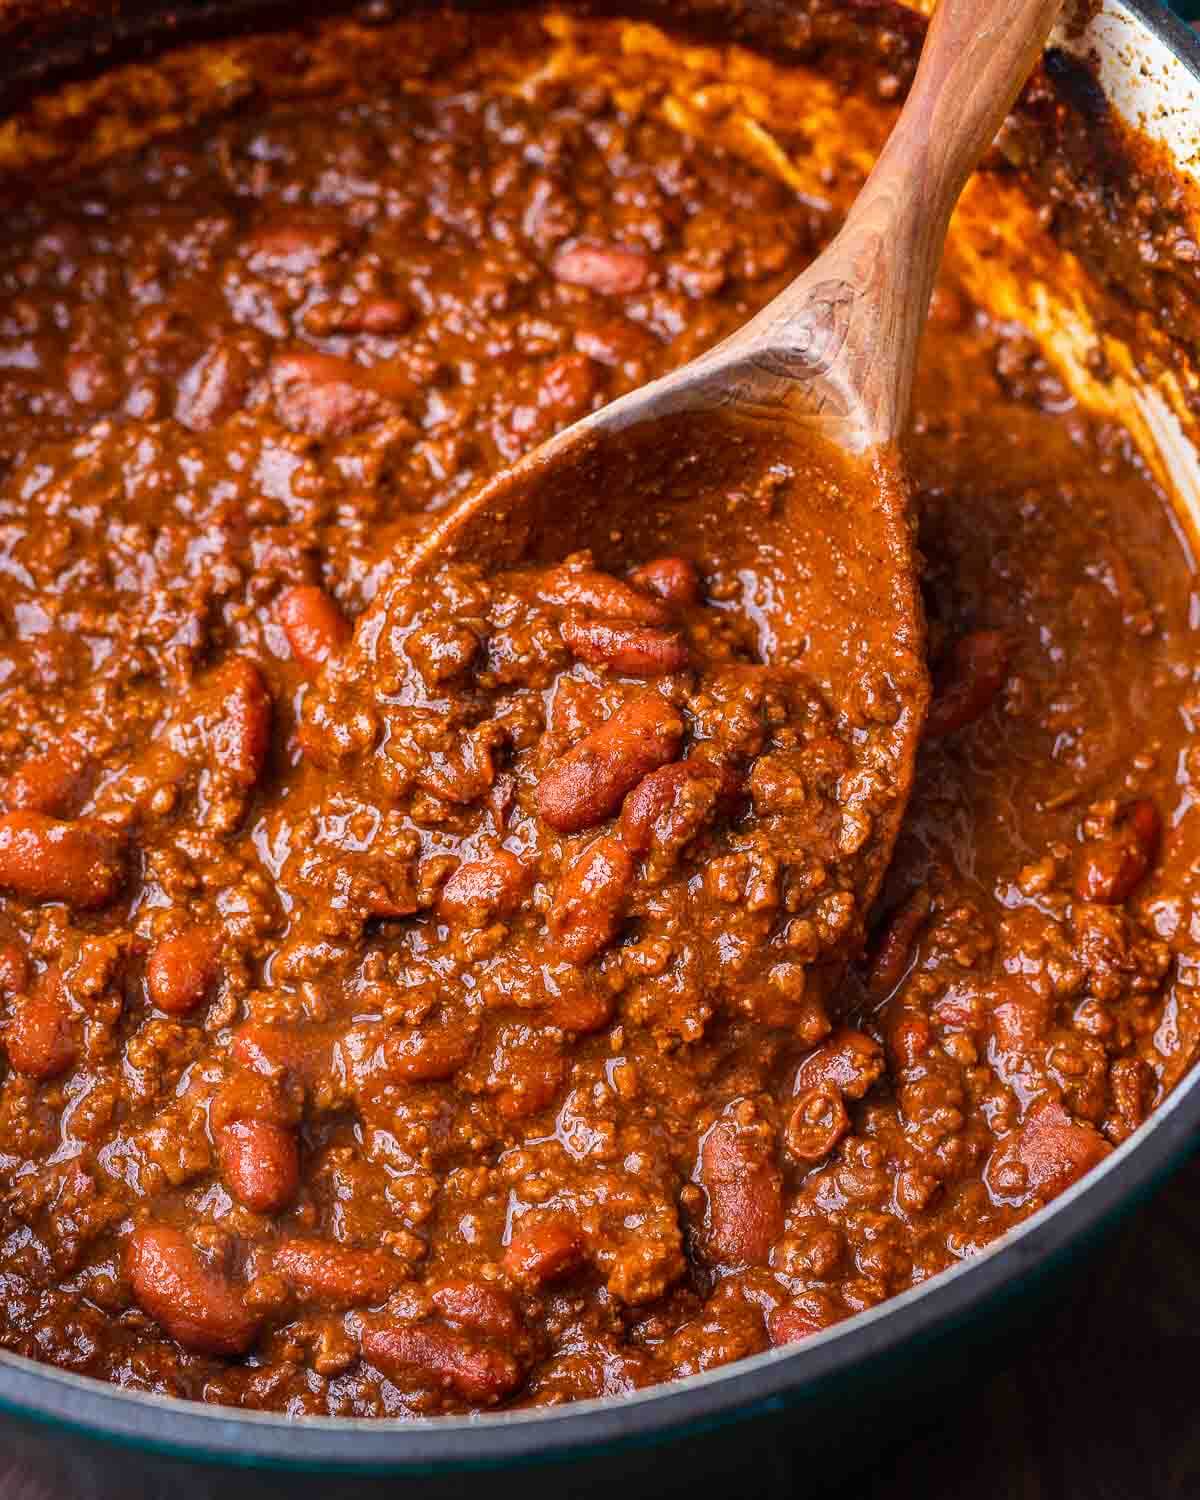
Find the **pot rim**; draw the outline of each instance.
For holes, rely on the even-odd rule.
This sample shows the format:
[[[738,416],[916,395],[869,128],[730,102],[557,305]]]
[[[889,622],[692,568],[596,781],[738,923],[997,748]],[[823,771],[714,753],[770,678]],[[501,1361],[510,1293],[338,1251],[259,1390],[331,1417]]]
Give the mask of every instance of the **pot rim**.
[[[1018,1294],[1022,1283],[1088,1240],[1110,1220],[1134,1207],[1187,1157],[1200,1126],[1200,1064],[1196,1064],[1154,1114],[1103,1163],[1048,1206],[983,1250],[927,1282],[795,1345],[765,1352],[705,1373],[618,1397],[482,1415],[405,1418],[288,1417],[133,1391],[0,1350],[0,1412],[50,1428],[194,1462],[354,1475],[444,1473],[560,1459],[701,1431],[795,1405],[865,1363],[950,1335],[982,1304]],[[1157,0],[1116,1],[1200,80],[1200,36]]]

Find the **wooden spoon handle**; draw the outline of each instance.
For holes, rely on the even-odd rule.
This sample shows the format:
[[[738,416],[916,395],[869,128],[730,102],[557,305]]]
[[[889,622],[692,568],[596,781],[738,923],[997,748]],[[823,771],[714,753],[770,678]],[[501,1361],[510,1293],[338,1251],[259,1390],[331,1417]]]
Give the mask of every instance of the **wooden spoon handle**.
[[[775,389],[756,393],[791,407],[799,417],[824,423],[843,421],[842,443],[859,449],[896,438],[907,418],[916,355],[951,213],[968,177],[996,133],[1040,53],[1063,0],[941,0],[930,25],[911,92],[897,124],[837,238],[817,261],[726,345],[739,345]]]

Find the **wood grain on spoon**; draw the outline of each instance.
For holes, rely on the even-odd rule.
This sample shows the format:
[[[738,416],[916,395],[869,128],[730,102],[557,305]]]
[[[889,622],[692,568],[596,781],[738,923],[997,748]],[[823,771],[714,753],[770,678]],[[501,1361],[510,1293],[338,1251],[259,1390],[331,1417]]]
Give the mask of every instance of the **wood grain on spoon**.
[[[835,710],[850,756],[841,841],[845,877],[865,910],[879,888],[907,802],[929,694],[912,518],[897,442],[907,417],[918,347],[950,217],[966,179],[988,146],[1040,53],[1061,0],[940,0],[905,109],[841,231],[822,255],[740,330],[693,362],[572,425],[449,510],[401,563],[399,586],[449,559],[468,559],[486,570],[552,560],[588,548],[601,566],[615,568],[677,548],[681,538],[742,597],[733,601],[757,621],[763,660],[803,671]]]

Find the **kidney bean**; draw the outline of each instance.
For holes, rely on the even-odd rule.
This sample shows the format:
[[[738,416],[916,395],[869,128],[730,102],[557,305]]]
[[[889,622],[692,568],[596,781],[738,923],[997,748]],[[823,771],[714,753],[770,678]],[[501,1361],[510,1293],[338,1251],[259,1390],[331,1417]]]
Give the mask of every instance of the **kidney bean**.
[[[1106,1157],[1113,1149],[1092,1126],[1076,1121],[1058,1101],[1048,1101],[1034,1106],[1023,1124],[997,1145],[985,1165],[983,1179],[994,1201],[1012,1207],[1023,1207],[1036,1197],[1046,1202],[1058,1195]]]
[[[1054,1003],[1052,994],[1040,992],[1018,975],[1005,975],[996,982],[993,992],[994,999],[987,1017],[988,1029],[1000,1052],[1030,1052],[1047,1036],[1053,1023]]]
[[[123,836],[101,822],[58,820],[40,813],[19,811],[0,816],[0,886],[31,902],[60,901],[78,910],[98,909],[109,904],[117,895],[125,876]]]
[[[499,847],[478,860],[462,864],[452,873],[439,893],[438,910],[443,920],[479,928],[495,917],[508,917],[517,911],[523,902],[531,880],[531,872],[515,855]]]
[[[584,1259],[584,1244],[578,1228],[567,1216],[559,1214],[549,1216],[527,1215],[518,1221],[501,1262],[507,1274],[520,1284],[536,1289],[569,1275],[579,1269]]]
[[[18,1073],[42,1081],[57,1076],[72,1067],[79,1052],[70,1003],[58,967],[50,967],[42,974],[31,991],[17,999],[4,1041],[10,1064]]]
[[[917,937],[930,912],[931,902],[928,891],[922,888],[915,892],[892,914],[872,957],[867,976],[867,986],[871,994],[881,1000],[891,995],[908,971]]]
[[[559,833],[574,833],[603,821],[644,776],[677,758],[685,727],[678,713],[656,693],[649,693],[626,704],[551,765],[538,786],[536,797],[540,817]]]
[[[650,627],[567,616],[561,624],[560,631],[563,641],[574,656],[590,665],[602,667],[627,676],[655,677],[683,670],[688,665],[689,655],[686,643],[676,632]]]
[[[796,1075],[795,1086],[797,1091],[827,1085],[835,1087],[849,1099],[861,1099],[882,1074],[885,1067],[884,1051],[880,1044],[862,1032],[847,1027],[837,1031],[819,1048],[801,1063]]]
[[[270,744],[272,704],[266,683],[259,669],[244,657],[232,656],[197,683],[179,723],[199,728],[214,763],[244,789],[252,788],[258,780]]]
[[[680,556],[664,556],[649,561],[633,570],[629,576],[630,582],[676,606],[682,607],[696,605],[701,597],[701,582],[698,572],[692,563]]]
[[[241,409],[247,397],[254,375],[254,370],[245,352],[234,343],[222,341],[213,345],[187,370],[179,381],[174,413],[176,420],[191,431],[200,432],[209,431]]]
[[[579,976],[579,981],[574,985],[559,983],[558,992],[548,999],[547,1014],[551,1025],[579,1035],[590,1034],[603,1028],[612,1018],[616,1003],[615,997],[603,983],[589,983],[590,976]]]
[[[292,1026],[249,1021],[243,1023],[233,1035],[230,1045],[230,1057],[236,1065],[264,1078],[277,1080],[293,1073],[307,1082],[328,1069],[331,1046],[328,1036],[318,1033],[298,1030]]]
[[[233,1196],[253,1211],[268,1214],[281,1212],[294,1198],[299,1182],[299,1153],[295,1133],[277,1124],[261,1120],[238,1120],[218,1132],[217,1143],[222,1175]]]
[[[651,261],[642,252],[613,244],[579,243],[559,250],[551,263],[551,272],[555,279],[570,285],[583,287],[605,295],[627,295],[637,291],[644,285],[651,271]]]
[[[617,936],[634,881],[634,859],[618,836],[606,835],[594,841],[573,863],[560,880],[548,917],[548,926],[558,955],[568,962],[581,966],[611,944]]]
[[[777,1347],[802,1340],[838,1322],[842,1315],[824,1294],[813,1291],[805,1294],[792,1302],[781,1304],[771,1311],[766,1320],[771,1344]]]
[[[0,995],[13,996],[23,993],[28,988],[29,976],[29,967],[24,945],[16,938],[0,938]]]
[[[161,941],[155,947],[147,964],[146,977],[150,998],[158,1008],[172,1015],[186,1015],[206,1001],[218,975],[221,937],[213,928],[195,925]]]
[[[822,1160],[831,1152],[849,1128],[850,1122],[840,1093],[833,1085],[823,1084],[805,1090],[798,1098],[789,1117],[784,1133],[784,1149],[795,1162],[808,1164]]]
[[[661,602],[613,575],[593,569],[565,564],[534,576],[531,580],[535,596],[545,602],[616,620],[646,625],[665,625],[670,623],[670,612]]]
[[[275,614],[287,637],[292,654],[305,672],[315,676],[329,657],[338,654],[352,636],[352,628],[328,593],[318,586],[301,585],[290,588],[280,595],[275,608]]]
[[[356,304],[343,307],[338,326],[340,331],[352,333],[365,333],[378,336],[402,333],[411,323],[413,316],[412,308],[405,302],[395,298],[377,296],[365,298]]]
[[[408,1083],[443,1080],[452,1076],[472,1058],[478,1044],[478,1028],[459,1019],[437,1024],[398,1028],[389,1034],[383,1044],[383,1067],[388,1077]]]
[[[937,738],[954,732],[977,720],[984,714],[1003,686],[1007,675],[1009,650],[1003,633],[996,630],[977,630],[962,637],[956,642],[947,668],[935,676],[934,694],[925,725],[925,737]]]
[[[404,1264],[386,1250],[353,1247],[329,1241],[313,1239],[294,1239],[283,1244],[275,1251],[273,1269],[307,1301],[332,1308],[368,1305],[383,1302],[409,1279]]]
[[[599,368],[585,353],[573,352],[560,355],[549,363],[542,375],[537,392],[537,404],[556,422],[564,425],[592,407],[599,389]]]
[[[643,856],[652,848],[663,850],[684,847],[713,816],[724,785],[724,776],[721,768],[708,761],[692,758],[664,766],[645,777],[624,799],[618,828],[626,845],[635,855]]]
[[[125,1266],[137,1303],[189,1352],[233,1356],[247,1352],[258,1334],[258,1321],[245,1306],[228,1278],[207,1267],[183,1233],[165,1226],[150,1226],[135,1230],[126,1247]]]
[[[504,1351],[476,1341],[461,1333],[433,1322],[365,1327],[361,1338],[364,1356],[390,1379],[426,1383],[452,1392],[462,1399],[482,1405],[494,1403],[515,1390],[522,1380],[521,1369],[515,1359]]]
[[[8,809],[36,812],[59,818],[69,819],[77,813],[89,796],[93,780],[93,767],[75,747],[53,748],[29,758],[8,777],[3,788],[3,800]]]
[[[1139,799],[1122,808],[1111,835],[1088,845],[1079,852],[1075,872],[1075,893],[1080,900],[1105,905],[1118,905],[1123,903],[1149,871],[1157,854],[1161,838],[1161,820],[1156,806],[1149,800]]]
[[[270,377],[278,418],[289,430],[328,440],[350,436],[395,412],[392,398],[399,399],[412,392],[412,384],[397,371],[369,372],[348,361],[329,355],[307,352],[291,352],[278,355],[271,361]]]
[[[336,221],[287,219],[262,225],[250,234],[245,245],[248,266],[258,274],[295,276],[310,271],[337,252],[346,237],[346,227]]]
[[[773,1161],[772,1133],[764,1123],[741,1129],[731,1120],[721,1119],[708,1130],[702,1145],[699,1176],[708,1196],[707,1250],[710,1258],[727,1266],[765,1264],[783,1226],[782,1178]]]
[[[489,1337],[503,1340],[513,1338],[519,1330],[519,1320],[512,1298],[502,1289],[489,1283],[477,1280],[455,1279],[445,1282],[433,1291],[431,1300],[443,1318],[452,1325],[471,1329]]]

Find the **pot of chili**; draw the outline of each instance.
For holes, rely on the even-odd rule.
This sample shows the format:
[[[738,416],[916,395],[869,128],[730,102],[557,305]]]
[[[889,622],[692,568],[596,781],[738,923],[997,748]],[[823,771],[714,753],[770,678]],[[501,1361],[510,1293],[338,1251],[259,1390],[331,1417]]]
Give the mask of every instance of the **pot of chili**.
[[[954,219],[908,433],[934,690],[908,821],[876,909],[858,913],[829,871],[871,806],[869,727],[886,716],[886,683],[834,721],[818,632],[780,654],[764,633],[763,577],[730,562],[720,528],[673,530],[663,494],[599,550],[570,550],[568,517],[499,574],[462,561],[401,589],[394,566],[439,509],[569,421],[686,360],[740,324],[827,241],[881,143],[911,75],[924,21],[904,6],[724,5],[479,9],[218,4],[5,5],[0,184],[0,543],[6,579],[0,646],[0,989],[3,995],[0,1401],[14,1463],[49,1495],[460,1493],[512,1468],[523,1488],[591,1495],[621,1483],[673,1494],[717,1478],[747,1494],[747,1440],[761,1489],[844,1478],[903,1427],[936,1417],[936,1393],[1045,1311],[1083,1249],[1187,1151],[1197,1114],[1195,632],[1200,206],[1191,172],[1200,117],[1200,47],[1150,0],[1072,9]],[[721,490],[722,507],[772,505],[771,471]]]

